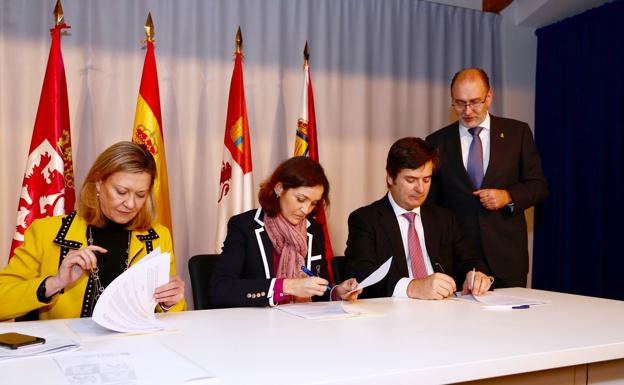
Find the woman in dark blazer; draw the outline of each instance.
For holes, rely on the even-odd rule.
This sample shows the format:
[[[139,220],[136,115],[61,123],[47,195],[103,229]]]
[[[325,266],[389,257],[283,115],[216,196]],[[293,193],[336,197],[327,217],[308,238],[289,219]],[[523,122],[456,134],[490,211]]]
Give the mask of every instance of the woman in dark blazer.
[[[262,184],[258,197],[261,207],[232,217],[229,221],[227,234],[222,251],[214,268],[211,283],[210,302],[217,307],[274,306],[279,303],[308,301],[312,298],[321,300],[340,299],[354,300],[360,291],[346,295],[358,285],[355,279],[349,279],[330,289],[329,286],[322,228],[313,218],[317,207],[328,204],[329,184],[322,167],[316,162],[306,157],[293,157],[280,164],[269,179]],[[308,270],[308,275],[304,272],[302,267]]]

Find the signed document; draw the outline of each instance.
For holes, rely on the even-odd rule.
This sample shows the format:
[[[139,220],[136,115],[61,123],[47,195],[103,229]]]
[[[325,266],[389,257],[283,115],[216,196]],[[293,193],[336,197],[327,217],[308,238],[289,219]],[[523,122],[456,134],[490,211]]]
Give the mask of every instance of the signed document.
[[[277,309],[283,312],[303,318],[316,320],[329,319],[350,318],[364,315],[368,315],[368,312],[357,307],[345,301],[335,301],[331,302],[318,302],[296,303],[280,305],[275,307]]]
[[[474,296],[470,294],[460,294],[455,299],[462,301],[477,303],[487,309],[522,309],[537,305],[547,304],[548,301],[536,299],[507,295],[496,290],[487,292],[479,296]]]

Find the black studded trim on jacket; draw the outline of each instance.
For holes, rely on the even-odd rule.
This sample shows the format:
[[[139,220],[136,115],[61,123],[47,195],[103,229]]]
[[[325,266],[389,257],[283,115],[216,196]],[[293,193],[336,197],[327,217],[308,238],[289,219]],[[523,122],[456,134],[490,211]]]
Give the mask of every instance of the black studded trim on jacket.
[[[148,254],[153,251],[153,243],[152,241],[159,238],[159,236],[157,232],[152,228],[151,228],[147,230],[148,234],[146,235],[137,235],[136,238],[145,243],[146,247],[146,251]]]
[[[95,289],[92,275],[89,275],[87,286],[85,290],[81,312],[80,317],[83,318],[87,317],[91,317],[95,306],[95,294],[96,289]]]
[[[63,217],[61,227],[59,230],[56,236],[55,235],[54,243],[62,247],[70,249],[80,249],[82,246],[82,242],[72,241],[66,239],[67,233],[76,215],[76,211],[74,210],[68,215],[64,218]]]
[[[77,214],[75,210],[62,219],[61,227],[55,237],[53,243],[60,246],[59,264],[59,268],[65,256],[69,253],[70,249],[80,249],[82,246],[82,242],[67,240],[66,237],[70,227]],[[83,301],[81,313],[80,317],[90,317],[92,314],[94,306],[94,285],[91,275],[89,278]]]
[[[143,242],[158,239],[159,237],[158,233],[152,228],[151,228],[147,230],[148,234],[144,235],[137,235],[136,238]]]

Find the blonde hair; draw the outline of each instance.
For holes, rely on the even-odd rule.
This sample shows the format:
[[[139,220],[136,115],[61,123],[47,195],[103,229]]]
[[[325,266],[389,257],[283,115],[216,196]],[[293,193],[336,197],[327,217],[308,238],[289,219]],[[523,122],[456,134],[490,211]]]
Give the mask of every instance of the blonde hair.
[[[125,226],[130,230],[144,231],[151,227],[154,210],[152,196],[152,189],[156,175],[156,162],[147,147],[127,141],[123,141],[110,146],[99,155],[89,171],[81,188],[78,209],[78,213],[85,219],[88,224],[98,227],[104,227],[108,221],[100,208],[96,182],[105,180],[114,173],[121,172],[136,173],[147,172],[151,177],[148,197],[138,214]]]

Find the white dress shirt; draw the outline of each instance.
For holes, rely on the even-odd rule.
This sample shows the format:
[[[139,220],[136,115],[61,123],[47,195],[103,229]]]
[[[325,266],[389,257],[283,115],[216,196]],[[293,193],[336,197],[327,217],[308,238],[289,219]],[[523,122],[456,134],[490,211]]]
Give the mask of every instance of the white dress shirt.
[[[388,198],[398,222],[407,263],[409,277],[401,278],[395,286],[393,293],[393,297],[407,297],[407,287],[414,276],[412,270],[411,257],[409,252],[408,239],[409,220],[402,215],[407,212],[409,212],[397,204],[393,198],[390,190],[388,193]],[[420,212],[420,206],[410,211],[416,213],[414,221],[415,227],[417,231],[419,240],[423,254],[426,269],[428,275],[432,275],[434,271],[427,251],[424,234],[424,229],[422,223]]]
[[[477,126],[483,127],[479,135],[481,139],[483,152],[483,173],[485,174],[489,164],[490,152],[490,116],[488,112],[484,121]],[[468,155],[470,146],[472,142],[473,138],[468,128],[459,123],[459,131],[461,146],[463,163],[465,168],[467,169]]]

